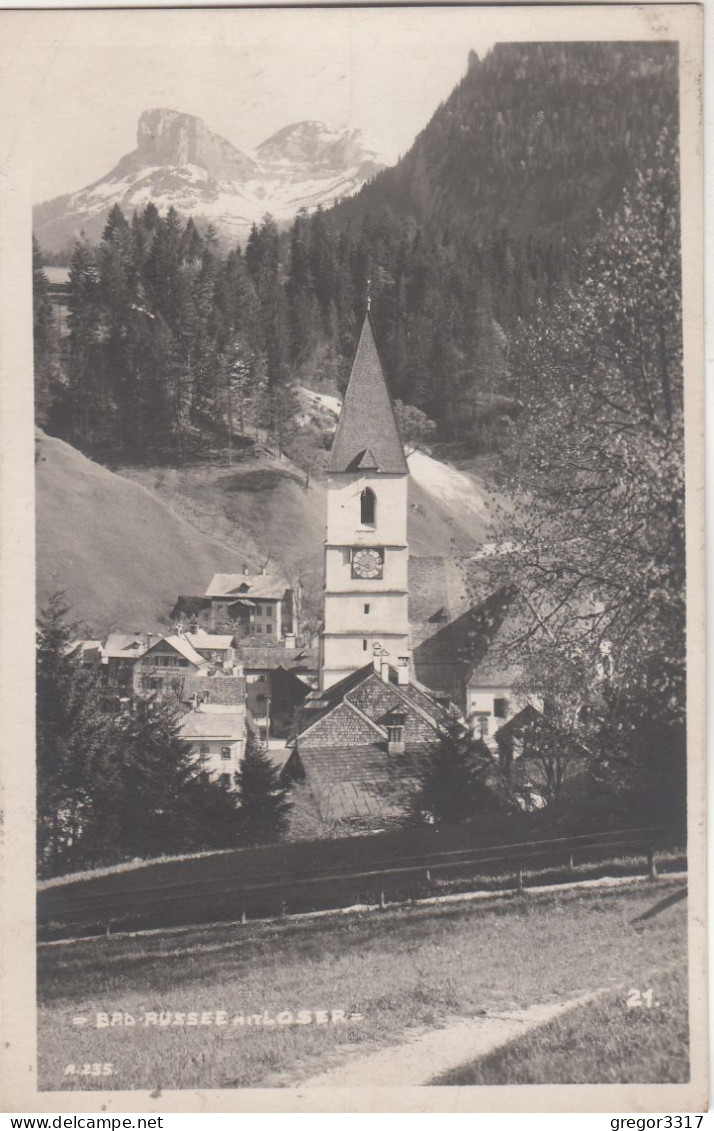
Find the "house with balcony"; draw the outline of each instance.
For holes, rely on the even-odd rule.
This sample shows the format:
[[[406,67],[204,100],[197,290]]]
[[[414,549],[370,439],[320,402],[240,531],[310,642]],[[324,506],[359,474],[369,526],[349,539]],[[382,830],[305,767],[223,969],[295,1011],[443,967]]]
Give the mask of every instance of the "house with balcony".
[[[212,667],[209,661],[196,650],[183,635],[177,634],[160,638],[149,646],[133,665],[133,694],[145,697],[154,694],[173,695],[179,699],[183,699],[185,678],[189,675],[207,676]]]

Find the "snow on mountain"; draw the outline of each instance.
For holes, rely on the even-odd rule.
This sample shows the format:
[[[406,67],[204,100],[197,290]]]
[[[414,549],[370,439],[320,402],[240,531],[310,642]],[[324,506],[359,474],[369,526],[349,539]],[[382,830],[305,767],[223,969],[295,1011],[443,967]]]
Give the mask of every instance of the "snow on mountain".
[[[33,209],[33,228],[41,246],[50,251],[68,246],[83,230],[89,239],[99,239],[109,210],[117,202],[127,214],[153,200],[161,211],[173,205],[180,213],[210,222],[227,238],[244,242],[253,222],[258,222],[269,211],[278,222],[288,222],[302,208],[312,209],[353,194],[382,167],[375,153],[364,147],[360,131],[337,130],[315,121],[297,122],[283,128],[259,145],[251,156],[210,130],[200,118],[170,110],[156,109],[145,111],[139,118],[136,149],[123,157],[105,177],[78,191],[38,205]]]

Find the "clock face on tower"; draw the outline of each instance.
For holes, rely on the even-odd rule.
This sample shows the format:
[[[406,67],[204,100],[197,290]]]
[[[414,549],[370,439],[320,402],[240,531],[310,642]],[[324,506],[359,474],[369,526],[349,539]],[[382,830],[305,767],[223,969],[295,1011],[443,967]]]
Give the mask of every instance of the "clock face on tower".
[[[369,579],[381,579],[383,575],[384,551],[379,548],[354,548],[352,554],[352,576],[356,578]]]

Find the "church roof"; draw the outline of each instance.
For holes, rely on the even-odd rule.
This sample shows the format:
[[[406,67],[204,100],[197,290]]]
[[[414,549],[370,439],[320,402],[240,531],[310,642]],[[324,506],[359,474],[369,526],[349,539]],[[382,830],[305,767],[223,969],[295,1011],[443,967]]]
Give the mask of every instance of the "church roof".
[[[378,353],[371,321],[367,314],[362,330],[328,462],[327,472],[344,472],[370,469],[385,473],[409,474],[389,392]]]

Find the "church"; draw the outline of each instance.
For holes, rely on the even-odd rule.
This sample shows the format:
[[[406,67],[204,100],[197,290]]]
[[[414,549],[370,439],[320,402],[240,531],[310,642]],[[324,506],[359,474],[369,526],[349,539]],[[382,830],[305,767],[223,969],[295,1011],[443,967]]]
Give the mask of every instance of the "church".
[[[327,521],[324,566],[324,622],[320,645],[319,690],[311,693],[299,715],[284,772],[286,780],[306,781],[319,795],[332,820],[380,819],[398,814],[426,753],[450,707],[414,678],[410,647],[408,608],[408,467],[368,311],[362,330],[327,466]]]

